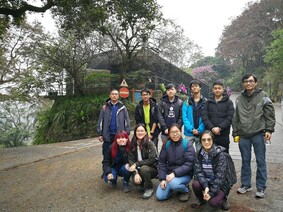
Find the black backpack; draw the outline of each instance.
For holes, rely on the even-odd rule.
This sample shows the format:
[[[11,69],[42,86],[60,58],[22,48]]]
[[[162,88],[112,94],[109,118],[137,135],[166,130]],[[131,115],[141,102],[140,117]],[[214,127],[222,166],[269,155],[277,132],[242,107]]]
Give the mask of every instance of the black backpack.
[[[236,170],[235,169],[234,163],[232,158],[228,153],[224,152],[222,152],[225,156],[227,161],[227,165],[226,178],[227,178],[229,183],[231,187],[237,182]]]

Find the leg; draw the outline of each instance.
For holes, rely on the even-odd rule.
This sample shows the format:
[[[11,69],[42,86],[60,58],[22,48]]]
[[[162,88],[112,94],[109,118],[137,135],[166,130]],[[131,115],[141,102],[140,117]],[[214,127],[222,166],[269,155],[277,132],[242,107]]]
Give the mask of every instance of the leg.
[[[145,165],[141,166],[141,167],[139,171],[141,177],[144,184],[145,189],[149,189],[153,188],[153,186],[152,179],[156,177],[158,173],[157,169],[154,167],[149,166]]]
[[[245,138],[240,138],[239,147],[241,154],[242,159],[241,176],[241,180],[242,186],[249,187],[250,189],[251,185],[251,139]]]
[[[200,202],[204,202],[203,195],[204,187],[203,189],[198,180],[194,180],[192,184],[193,192],[194,190],[195,195],[199,201]]]
[[[226,149],[225,152],[229,154],[229,142],[230,144],[229,134],[227,135],[223,135],[215,136],[216,140],[215,144],[216,143],[218,145],[222,146]]]
[[[223,204],[225,200],[225,195],[223,191],[221,189],[216,196],[212,197],[209,201],[209,205],[214,208],[219,207],[221,207]]]
[[[178,191],[182,193],[185,193],[189,191],[188,187],[187,186],[187,185],[191,180],[190,176],[187,175],[185,176],[172,178],[174,179],[169,183],[168,184],[169,187],[173,190]]]
[[[156,196],[157,200],[162,201],[168,199],[171,195],[173,191],[172,191],[168,185],[168,183],[165,189],[162,189],[160,185],[161,184],[159,184],[156,191]]]
[[[256,135],[251,138],[252,140],[253,145],[256,158],[257,167],[256,178],[256,186],[258,190],[265,190],[266,186],[267,177],[266,158],[265,159],[266,153],[266,148],[264,139],[262,134],[261,133]]]
[[[120,175],[118,176],[122,176],[124,181],[129,182],[130,176],[131,178],[132,173],[128,171],[125,167],[125,165],[123,165],[119,170],[118,174]]]
[[[102,154],[104,158],[104,155],[106,155],[108,151],[111,144],[109,143],[111,142],[104,141],[102,147]]]
[[[153,139],[152,140],[156,147],[158,153],[158,135],[157,137],[153,137]]]

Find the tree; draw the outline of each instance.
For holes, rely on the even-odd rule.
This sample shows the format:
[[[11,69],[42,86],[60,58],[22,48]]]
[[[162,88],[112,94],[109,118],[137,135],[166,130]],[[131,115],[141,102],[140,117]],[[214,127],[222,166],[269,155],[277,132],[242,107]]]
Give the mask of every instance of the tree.
[[[194,78],[198,79],[204,83],[208,85],[212,83],[214,81],[219,78],[219,74],[215,71],[213,69],[212,65],[206,65],[208,66],[203,66],[193,69],[192,74]]]
[[[226,26],[221,38],[221,40],[217,48],[217,55],[221,56],[226,60],[230,61],[232,66],[237,65],[234,69],[236,70],[240,70],[242,66],[246,72],[251,72],[258,73],[260,78],[266,68],[266,65],[263,60],[263,55],[264,57],[266,47],[271,39],[271,32],[278,28],[282,28],[283,24],[283,14],[282,1],[278,0],[261,0],[260,2],[256,2],[252,4],[249,4],[245,11],[239,16],[234,19],[229,26]]]
[[[10,98],[30,98],[37,94],[41,91],[41,84],[34,84],[37,73],[34,68],[35,60],[35,51],[38,47],[39,44],[45,40],[47,35],[43,33],[42,26],[38,23],[33,24],[35,25],[30,25],[25,22],[24,21],[20,27],[11,27],[9,32],[5,33],[2,40],[0,40],[1,47],[0,48],[0,85],[2,89],[3,94],[8,94]]]

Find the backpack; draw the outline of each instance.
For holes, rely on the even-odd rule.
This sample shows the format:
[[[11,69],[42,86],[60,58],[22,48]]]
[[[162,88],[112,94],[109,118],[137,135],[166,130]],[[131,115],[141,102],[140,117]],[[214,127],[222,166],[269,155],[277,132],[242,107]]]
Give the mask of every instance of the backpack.
[[[188,140],[184,138],[182,138],[182,145],[184,152],[187,150],[188,146]],[[165,150],[167,151],[171,142],[170,140],[166,142],[165,146]]]
[[[236,170],[235,169],[234,163],[232,157],[228,153],[224,152],[222,153],[225,155],[227,163],[227,166],[226,177],[231,187],[237,182]]]

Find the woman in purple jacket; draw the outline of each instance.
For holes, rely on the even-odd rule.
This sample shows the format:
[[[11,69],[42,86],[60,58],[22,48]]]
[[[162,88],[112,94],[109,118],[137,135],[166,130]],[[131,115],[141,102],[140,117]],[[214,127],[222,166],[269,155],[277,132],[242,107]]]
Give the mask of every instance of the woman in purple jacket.
[[[169,129],[169,139],[163,146],[161,150],[159,158],[158,171],[160,183],[157,189],[156,194],[156,198],[161,201],[168,199],[172,195],[173,191],[177,191],[181,193],[179,200],[183,202],[189,200],[191,193],[191,191],[188,184],[191,180],[193,175],[193,171],[195,156],[195,151],[191,143],[184,138],[182,138],[181,130],[178,124],[173,124]]]

